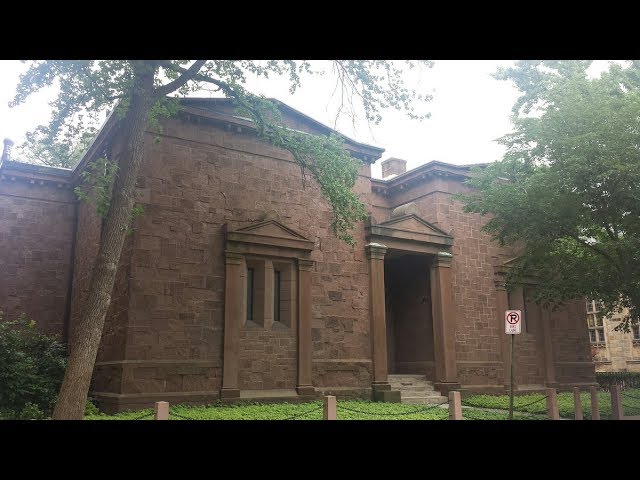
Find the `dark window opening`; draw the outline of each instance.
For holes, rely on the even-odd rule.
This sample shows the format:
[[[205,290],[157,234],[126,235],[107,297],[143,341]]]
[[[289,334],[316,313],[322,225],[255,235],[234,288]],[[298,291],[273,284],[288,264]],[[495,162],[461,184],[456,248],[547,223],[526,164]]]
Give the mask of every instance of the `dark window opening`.
[[[281,308],[281,275],[280,271],[275,270],[274,273],[274,321],[279,322],[281,321],[281,314],[280,316]]]
[[[247,268],[247,296],[246,315],[246,319],[253,322],[254,302],[254,268]]]

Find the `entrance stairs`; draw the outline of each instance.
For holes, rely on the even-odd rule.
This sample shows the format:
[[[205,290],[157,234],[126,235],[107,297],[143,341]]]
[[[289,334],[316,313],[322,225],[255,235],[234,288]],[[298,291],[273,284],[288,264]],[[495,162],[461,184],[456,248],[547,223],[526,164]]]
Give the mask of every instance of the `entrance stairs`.
[[[433,382],[427,380],[425,375],[399,374],[391,374],[387,377],[392,389],[401,391],[401,403],[408,404],[443,404],[448,402],[448,398],[442,395],[434,389]]]

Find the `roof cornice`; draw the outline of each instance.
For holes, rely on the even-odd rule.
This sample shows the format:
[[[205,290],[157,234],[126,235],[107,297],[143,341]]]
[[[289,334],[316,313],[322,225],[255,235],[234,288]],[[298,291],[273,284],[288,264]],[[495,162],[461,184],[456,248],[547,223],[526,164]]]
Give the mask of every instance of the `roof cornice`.
[[[487,164],[456,165],[438,161],[431,161],[388,180],[372,178],[372,191],[387,196],[393,195],[399,191],[405,190],[423,182],[428,181],[434,178],[443,178],[455,180],[462,182],[470,177],[470,168],[477,166],[483,166]]]

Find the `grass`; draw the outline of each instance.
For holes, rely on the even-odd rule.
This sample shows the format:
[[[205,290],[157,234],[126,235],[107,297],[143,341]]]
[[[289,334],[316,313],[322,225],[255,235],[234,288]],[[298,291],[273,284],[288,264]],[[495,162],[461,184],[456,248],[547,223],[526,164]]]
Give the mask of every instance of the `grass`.
[[[514,412],[520,412],[524,414],[546,414],[546,401],[544,395],[538,394],[516,396],[514,400]],[[476,395],[463,399],[462,404],[468,406],[493,409],[508,410],[509,406],[509,397],[505,395],[500,396],[484,395]],[[626,389],[622,393],[625,415],[640,415],[640,389]],[[558,393],[558,409],[561,418],[574,419],[574,401],[572,392]],[[598,403],[601,419],[611,419],[611,401],[610,392],[598,391]],[[591,400],[589,392],[582,392],[581,399],[584,419],[591,419]],[[465,409],[462,414],[466,419]]]
[[[323,416],[321,401],[291,404],[287,403],[265,404],[256,403],[237,405],[220,405],[200,407],[193,407],[177,405],[170,408],[170,419],[181,420],[185,419],[204,420],[321,420]],[[430,405],[413,405],[393,403],[377,403],[366,401],[338,401],[338,411],[337,416],[339,420],[443,420],[448,418],[448,409]],[[153,409],[125,412],[114,415],[98,415],[86,416],[85,420],[118,420],[153,419]]]
[[[284,403],[268,404],[254,403],[230,405],[213,405],[196,407],[178,405],[170,407],[171,420],[322,420],[322,401],[306,403]],[[376,403],[368,401],[344,400],[338,402],[337,415],[339,420],[448,420],[448,409],[430,405],[415,405],[392,403]],[[509,396],[474,395],[463,400],[463,417],[468,420],[506,420],[508,415]],[[516,396],[514,402],[514,420],[546,419],[546,398],[540,394]],[[153,409],[144,410],[123,412],[115,415],[86,415],[85,420],[153,420]],[[640,415],[640,389],[622,391],[626,415]],[[567,419],[574,419],[573,394],[568,392],[558,394],[558,405],[560,416]],[[607,391],[598,393],[600,415],[603,420],[611,417],[610,395]],[[581,396],[584,418],[591,419],[590,393],[583,393]]]

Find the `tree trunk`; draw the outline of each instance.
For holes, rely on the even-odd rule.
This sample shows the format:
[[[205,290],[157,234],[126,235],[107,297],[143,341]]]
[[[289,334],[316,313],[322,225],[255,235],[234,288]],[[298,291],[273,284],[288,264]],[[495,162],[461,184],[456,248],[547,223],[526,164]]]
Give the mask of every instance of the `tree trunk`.
[[[110,303],[120,257],[130,224],[133,207],[135,203],[135,181],[143,157],[144,137],[150,108],[153,102],[153,83],[155,71],[148,63],[139,62],[134,68],[134,83],[130,105],[122,122],[122,131],[125,137],[124,150],[119,159],[110,207],[104,221],[96,263],[92,274],[88,296],[80,320],[74,329],[70,353],[67,366],[53,415],[53,419],[83,419],[87,397],[108,308]]]

